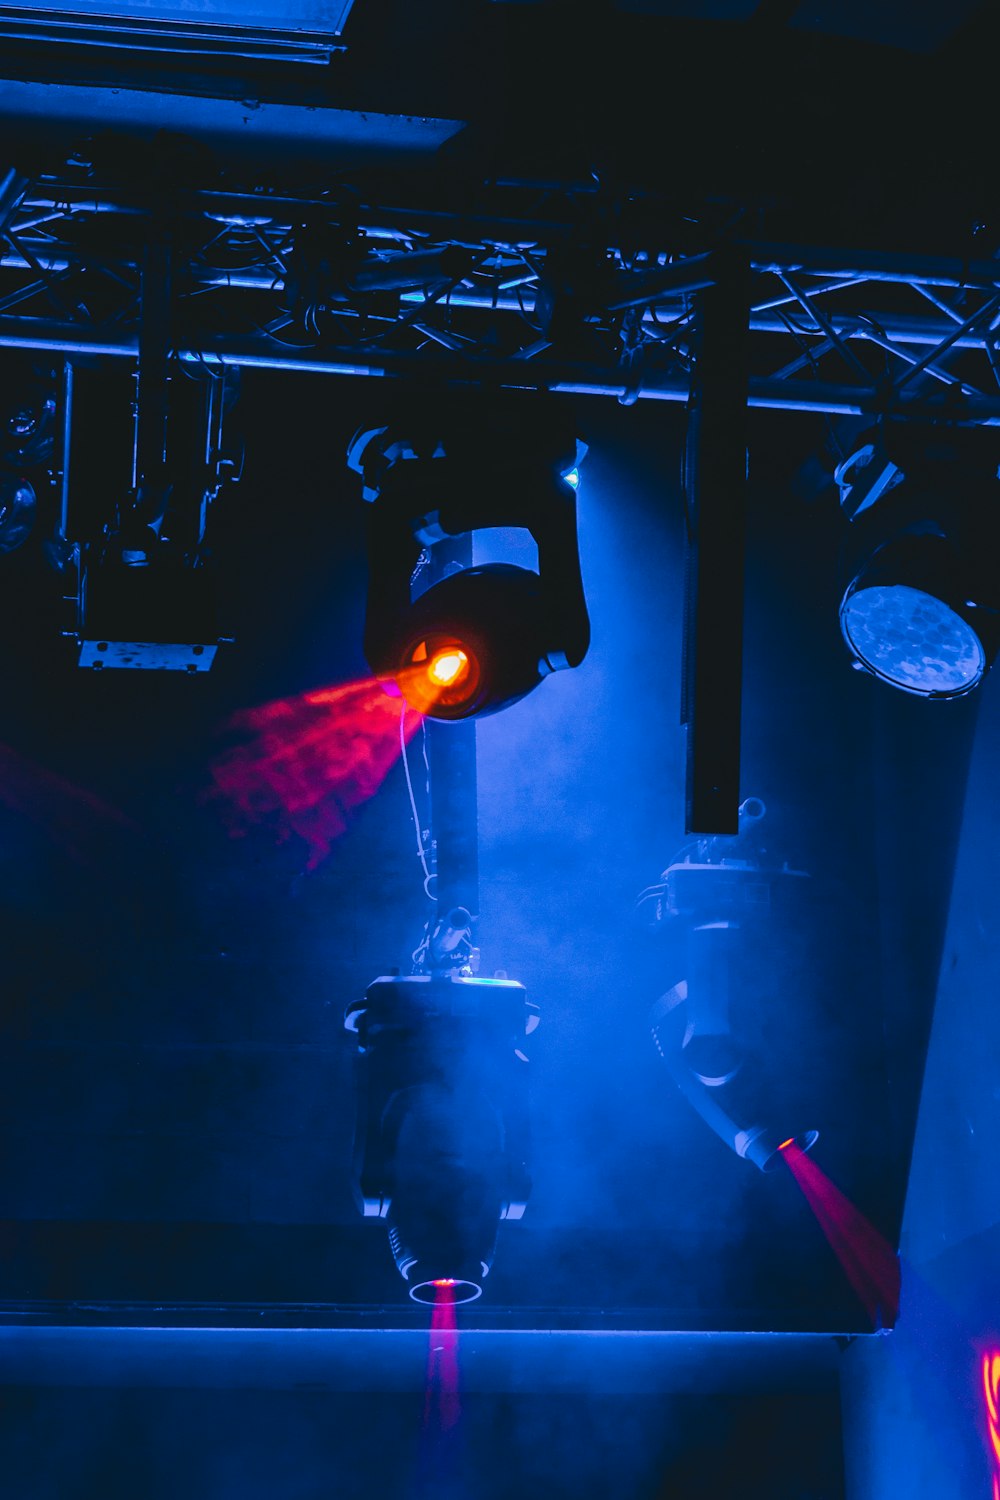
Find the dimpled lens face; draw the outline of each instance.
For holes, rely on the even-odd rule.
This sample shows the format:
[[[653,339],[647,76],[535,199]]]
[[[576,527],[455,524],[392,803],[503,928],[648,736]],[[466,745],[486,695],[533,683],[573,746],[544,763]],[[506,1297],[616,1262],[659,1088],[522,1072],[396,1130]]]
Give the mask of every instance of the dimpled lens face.
[[[985,670],[985,656],[981,642],[972,627],[943,601],[920,590],[902,585],[885,585],[859,589],[842,606],[841,620],[845,639],[856,657],[875,673],[900,688],[921,695],[957,695],[976,685]]]

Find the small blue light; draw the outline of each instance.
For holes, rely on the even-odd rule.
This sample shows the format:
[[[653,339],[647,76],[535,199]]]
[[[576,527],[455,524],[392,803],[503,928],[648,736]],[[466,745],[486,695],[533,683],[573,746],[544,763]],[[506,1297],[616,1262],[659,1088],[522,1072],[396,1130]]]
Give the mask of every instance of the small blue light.
[[[580,477],[578,469],[574,467],[563,476],[565,480],[572,488],[577,489],[579,484]]]

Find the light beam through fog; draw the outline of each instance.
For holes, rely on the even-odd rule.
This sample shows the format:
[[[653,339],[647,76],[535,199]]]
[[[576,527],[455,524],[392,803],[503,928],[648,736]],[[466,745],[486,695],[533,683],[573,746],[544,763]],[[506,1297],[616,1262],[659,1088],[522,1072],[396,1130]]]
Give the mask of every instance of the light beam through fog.
[[[414,1480],[410,1493],[413,1500],[464,1500],[468,1493],[467,1477],[463,1472],[461,1411],[458,1362],[458,1335],[453,1280],[443,1279],[434,1283],[435,1297],[430,1326],[423,1415]]]
[[[900,1273],[898,1256],[889,1243],[826,1175],[812,1158],[791,1142],[780,1147],[786,1162],[875,1329],[893,1327],[899,1315]]]
[[[281,843],[294,834],[304,839],[310,849],[306,868],[313,871],[327,858],[336,839],[346,830],[348,814],[374,795],[401,754],[401,739],[410,740],[422,721],[416,712],[406,711],[400,736],[401,698],[388,695],[380,681],[368,679],[286,698],[234,714],[227,727],[243,739],[217,757],[210,767],[215,797],[225,802],[230,833],[239,838],[258,825],[270,826]]]
[[[428,1432],[447,1432],[456,1425],[460,1416],[458,1369],[458,1338],[453,1281],[443,1280],[435,1283],[435,1300],[432,1313],[424,1406],[424,1429]]]

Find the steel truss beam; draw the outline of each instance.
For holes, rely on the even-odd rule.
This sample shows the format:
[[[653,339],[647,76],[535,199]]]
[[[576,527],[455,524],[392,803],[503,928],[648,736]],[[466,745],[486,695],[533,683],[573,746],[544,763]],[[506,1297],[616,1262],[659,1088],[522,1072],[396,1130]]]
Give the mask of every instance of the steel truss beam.
[[[614,244],[614,213],[589,222],[509,213],[503,191],[496,188],[487,214],[367,204],[356,190],[335,199],[192,191],[172,196],[174,356],[212,368],[228,365],[330,374],[400,376],[633,399],[688,401],[697,354],[691,338],[698,291],[713,284],[717,243],[686,225],[684,253],[666,236],[638,252]],[[874,416],[889,413],[975,425],[1000,425],[1000,263],[746,242],[738,246],[750,266],[749,404],[771,409]],[[139,194],[44,178],[32,184],[0,225],[0,346],[136,359],[141,318],[141,247],[151,209]]]

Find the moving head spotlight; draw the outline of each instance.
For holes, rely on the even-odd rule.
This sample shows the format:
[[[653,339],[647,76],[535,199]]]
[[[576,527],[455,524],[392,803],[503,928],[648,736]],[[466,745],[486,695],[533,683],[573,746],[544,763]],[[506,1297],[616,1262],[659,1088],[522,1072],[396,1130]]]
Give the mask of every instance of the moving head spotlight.
[[[496,712],[529,693],[548,673],[581,664],[589,645],[590,630],[580,570],[576,522],[577,467],[586,449],[573,436],[521,425],[508,434],[481,419],[443,433],[442,425],[403,436],[386,427],[362,432],[351,443],[347,462],[364,477],[364,497],[371,502],[369,529],[369,583],[364,652],[375,675],[394,679],[409,705],[433,719],[454,720]],[[522,527],[530,533],[538,546],[538,571],[502,564],[474,565],[454,570],[415,596],[421,563],[439,542],[490,527]]]
[[[887,428],[868,434],[836,469],[842,505],[852,524],[848,584],[840,603],[840,628],[856,665],[897,689],[928,698],[957,698],[973,690],[987,673],[1000,645],[1000,582],[996,573],[1000,552],[1000,493],[996,456],[981,449],[979,434],[946,436]]]
[[[355,1196],[363,1215],[386,1220],[392,1255],[414,1301],[434,1303],[437,1284],[450,1284],[455,1303],[477,1299],[494,1260],[500,1220],[521,1218],[529,1195],[527,1071],[521,1040],[537,1023],[537,1012],[519,982],[439,974],[378,978],[345,1014],[345,1028],[358,1039],[358,1087],[353,1178]]]
[[[778,1120],[774,1099],[766,1099],[732,1021],[731,1006],[741,979],[744,952],[743,929],[751,929],[781,901],[783,891],[801,884],[805,873],[770,862],[762,845],[760,826],[767,812],[761,799],[748,797],[740,807],[741,836],[704,838],[682,849],[661,876],[661,881],[641,894],[636,911],[653,926],[664,928],[676,941],[676,959],[686,973],[655,1002],[650,1017],[653,1042],[681,1092],[715,1133],[738,1155],[767,1173],[781,1163],[781,1152],[794,1145],[807,1152],[818,1138],[817,1130],[789,1131],[787,1120]]]
[[[236,461],[223,447],[223,425],[238,396],[238,384],[229,370],[224,376],[165,382],[155,457],[143,470],[141,437],[142,399],[137,402],[133,434],[131,482],[117,502],[110,496],[101,535],[85,539],[80,544],[75,629],[80,668],[169,671],[196,674],[210,671],[220,646],[226,642],[212,540],[212,510],[227,485],[237,481]]]

